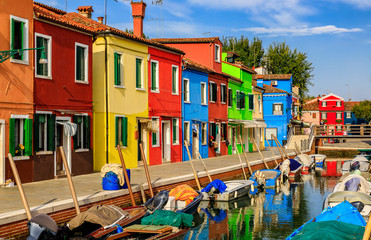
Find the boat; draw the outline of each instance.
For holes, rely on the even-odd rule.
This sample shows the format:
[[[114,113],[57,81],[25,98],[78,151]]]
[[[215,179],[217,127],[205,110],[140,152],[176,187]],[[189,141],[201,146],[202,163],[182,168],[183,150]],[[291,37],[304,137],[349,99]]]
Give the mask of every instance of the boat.
[[[253,172],[253,174],[249,180],[254,181],[254,187],[262,187],[264,186],[266,188],[274,188],[279,185],[279,177],[281,176],[281,172],[280,170],[272,169],[263,169]]]
[[[308,155],[306,154],[300,154],[294,158],[295,160],[299,161],[303,164],[302,173],[303,174],[308,174],[314,166],[315,164],[314,160]]]
[[[295,159],[287,159],[282,162],[274,169],[279,170],[280,170],[282,174],[282,176],[286,176],[288,178],[294,178],[300,175],[301,171],[303,167],[303,164],[299,161]]]
[[[323,168],[325,160],[327,156],[323,154],[310,154],[312,155],[308,155],[314,160],[316,167],[321,168]]]
[[[335,186],[333,190],[333,192],[342,191],[353,191],[367,193],[367,194],[371,193],[371,182],[367,181],[362,175],[352,174],[346,174],[348,175],[343,175],[339,180],[339,181]]]
[[[333,207],[328,207],[323,210],[321,214],[310,220],[294,231],[291,235],[286,238],[286,240],[303,239],[320,239],[327,240],[338,239],[344,240],[349,239],[362,239],[365,230],[366,222],[364,219],[354,206],[347,201],[342,201],[341,203]]]
[[[254,185],[254,182],[250,180],[236,180],[228,181],[224,182],[225,186],[225,190],[217,189],[214,186],[214,182],[217,180],[215,180],[212,182],[206,187],[202,190],[201,191],[203,195],[203,200],[220,201],[230,201],[245,196],[249,194],[251,188],[254,188],[253,183]]]
[[[354,159],[347,161],[344,162],[342,166],[341,171],[342,175],[343,175],[352,171],[351,167],[354,163],[358,161],[360,165],[359,168],[360,171],[363,172],[368,172],[370,169],[370,163],[368,159],[364,156],[360,155],[357,155]]]
[[[359,149],[357,150],[361,153],[358,155],[361,155],[365,157],[369,160],[371,160],[371,149]],[[357,154],[355,157],[358,156]]]

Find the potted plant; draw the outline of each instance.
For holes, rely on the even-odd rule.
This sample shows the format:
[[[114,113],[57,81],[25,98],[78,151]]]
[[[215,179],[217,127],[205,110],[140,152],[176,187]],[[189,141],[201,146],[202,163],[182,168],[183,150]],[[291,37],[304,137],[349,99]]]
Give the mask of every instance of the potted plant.
[[[211,136],[209,138],[209,146],[212,147],[213,147],[214,138],[215,137]]]
[[[24,151],[25,149],[24,145],[20,144],[19,143],[15,150],[15,156],[22,156],[24,155]]]

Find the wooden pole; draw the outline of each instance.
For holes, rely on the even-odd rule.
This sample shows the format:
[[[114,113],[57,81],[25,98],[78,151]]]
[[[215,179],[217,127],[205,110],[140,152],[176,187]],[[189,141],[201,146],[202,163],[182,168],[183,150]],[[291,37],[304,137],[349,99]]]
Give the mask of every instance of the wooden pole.
[[[241,166],[244,176],[245,180],[248,180],[244,167],[240,156],[239,153],[237,146],[236,149],[237,153]]]
[[[269,142],[266,137],[267,136],[264,136],[266,141],[267,141],[269,147],[273,157],[276,164],[276,168],[278,165],[278,163],[273,151],[272,147],[271,147]]]
[[[242,138],[241,140],[241,135],[239,135],[239,139],[242,150],[244,154],[244,157],[246,162],[251,176],[252,176],[253,173],[249,162],[247,156],[245,152],[245,148],[243,147]]]
[[[270,169],[269,168],[266,162],[264,157],[261,152],[258,145],[257,145],[256,141],[252,136],[253,142],[258,150],[259,153],[263,161],[266,168],[266,169]]]
[[[136,205],[134,197],[131,186],[129,178],[127,172],[126,167],[123,156],[121,150],[121,146],[119,145],[117,145],[117,148],[119,156],[123,169],[123,171],[126,183],[127,183],[128,189],[130,195],[131,201],[133,206],[137,206]]]
[[[21,181],[19,176],[18,171],[15,164],[11,154],[9,153],[8,152],[8,157],[16,183],[25,209],[28,220],[30,220],[32,217],[28,203],[23,189]]]
[[[185,140],[184,139],[184,143],[186,147],[186,148],[189,158],[190,163],[195,177],[195,180],[199,190],[201,190],[201,186],[196,172],[193,164],[192,158],[190,154],[188,146],[188,142]]]
[[[289,157],[287,153],[276,137],[274,136],[279,145],[286,156],[288,160],[289,158]]]
[[[278,149],[280,154],[282,158],[282,161],[286,160],[285,159],[284,155],[282,154],[284,153],[282,153],[277,141],[276,142],[276,138],[273,137],[275,137],[272,133],[271,138],[273,138],[277,146],[277,150]]]
[[[369,240],[371,231],[371,215],[370,215],[367,223],[363,237],[363,240]]]
[[[142,158],[143,164],[145,171],[146,176],[149,188],[151,196],[152,197],[154,197],[153,188],[152,190],[152,185],[149,173],[147,162],[144,152],[143,148],[142,143],[138,144],[140,145],[140,149]]]
[[[210,182],[212,182],[212,179],[204,162],[199,152],[198,153],[197,152],[198,156],[202,163],[206,172]]]
[[[81,213],[78,202],[75,189],[73,184],[71,175],[64,151],[63,146],[60,146],[59,149],[63,163],[67,177],[69,185],[69,186],[73,200],[75,208],[77,215]]]
[[[299,147],[296,142],[294,144],[297,150],[297,153],[298,155],[302,153]]]

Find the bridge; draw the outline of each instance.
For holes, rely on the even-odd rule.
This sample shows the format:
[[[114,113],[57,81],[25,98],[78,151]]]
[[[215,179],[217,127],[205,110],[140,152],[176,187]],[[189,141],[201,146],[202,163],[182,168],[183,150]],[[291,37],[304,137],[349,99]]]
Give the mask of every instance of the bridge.
[[[366,124],[358,125],[352,125],[349,124],[345,125],[316,125],[312,128],[314,132],[315,137],[318,138],[371,138],[371,125],[364,125]]]

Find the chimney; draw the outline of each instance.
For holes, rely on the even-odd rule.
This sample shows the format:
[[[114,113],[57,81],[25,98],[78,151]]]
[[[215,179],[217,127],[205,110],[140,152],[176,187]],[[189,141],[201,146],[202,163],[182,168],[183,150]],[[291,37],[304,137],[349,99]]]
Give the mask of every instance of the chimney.
[[[90,19],[91,19],[91,15],[93,15],[90,13],[94,12],[92,8],[92,6],[81,6],[77,8],[77,9],[81,15]]]
[[[103,21],[104,17],[96,17],[98,18],[98,22],[102,24],[103,24]]]
[[[132,10],[133,24],[133,31],[134,35],[139,37],[143,37],[143,20],[145,16],[145,13],[146,3],[143,2],[143,0],[140,1],[142,2],[135,2],[131,1]]]

